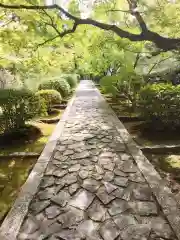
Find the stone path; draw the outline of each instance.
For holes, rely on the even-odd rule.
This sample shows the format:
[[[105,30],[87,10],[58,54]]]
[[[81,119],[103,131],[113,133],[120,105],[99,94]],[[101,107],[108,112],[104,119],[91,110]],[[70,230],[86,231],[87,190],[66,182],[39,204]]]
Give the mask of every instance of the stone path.
[[[17,240],[39,240],[43,239],[54,240],[145,240],[172,240],[179,239],[178,230],[168,221],[167,212],[163,211],[163,208],[157,200],[149,184],[144,177],[140,169],[133,158],[128,145],[120,134],[116,124],[117,120],[113,120],[114,116],[112,111],[94,86],[91,81],[82,81],[79,86],[75,99],[71,107],[62,135],[59,139],[52,157],[49,162],[44,175],[37,192],[34,197],[29,207],[29,210],[20,229]],[[172,206],[170,197],[168,202]],[[176,210],[174,204],[172,209]],[[125,130],[122,127],[121,133]]]

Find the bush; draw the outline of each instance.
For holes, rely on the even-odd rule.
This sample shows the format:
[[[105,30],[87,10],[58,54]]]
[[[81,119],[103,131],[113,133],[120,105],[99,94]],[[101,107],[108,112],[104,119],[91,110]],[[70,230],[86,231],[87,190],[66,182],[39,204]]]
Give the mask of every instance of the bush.
[[[174,86],[170,84],[165,84],[161,83],[163,84],[154,84],[150,85],[150,84],[143,87],[139,93],[139,99],[138,101],[139,109],[141,116],[145,118],[149,123],[153,124],[153,126],[157,128],[161,127],[164,128],[164,127],[175,128],[180,126],[180,86]]]
[[[71,88],[75,88],[77,86],[78,80],[78,76],[74,74],[75,75],[65,75],[64,77],[65,79],[69,84]]]
[[[122,97],[126,100],[128,101],[129,105],[131,105],[133,109],[135,109],[138,95],[138,93],[143,85],[144,84],[143,80],[141,76],[137,75],[134,69],[129,68],[129,69],[126,67],[122,67],[121,70],[121,74],[114,76],[107,76],[103,77],[100,81],[100,86],[101,84],[102,89],[105,93],[109,93],[114,97],[116,98],[121,96]]]
[[[110,94],[114,97],[116,97],[118,94],[116,86],[118,81],[120,77],[121,76],[106,76],[102,78],[101,78],[100,82],[100,86],[101,86],[103,92],[106,93]]]
[[[70,93],[70,86],[66,80],[64,79],[59,79],[57,80],[53,80],[47,81],[39,85],[39,90],[49,89],[53,89],[58,91],[61,95],[63,98],[68,96]]]
[[[1,131],[6,132],[11,132],[17,129],[24,127],[26,122],[34,117],[39,115],[43,115],[47,114],[47,110],[46,105],[43,99],[38,96],[35,96],[31,91],[23,89],[16,90],[14,89],[0,89],[0,106],[2,113],[1,111],[0,120],[0,127]]]
[[[51,110],[53,106],[53,105],[58,104],[60,104],[62,99],[61,95],[58,91],[51,89],[48,89],[44,90],[39,90],[38,93],[37,91],[35,95],[38,96],[39,96],[44,99],[48,109],[48,111],[52,111]]]

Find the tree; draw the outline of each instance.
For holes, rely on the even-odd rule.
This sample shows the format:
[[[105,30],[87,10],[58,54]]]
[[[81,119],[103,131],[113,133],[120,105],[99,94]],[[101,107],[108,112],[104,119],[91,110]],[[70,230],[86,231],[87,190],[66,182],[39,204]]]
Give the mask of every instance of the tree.
[[[0,30],[0,71],[2,76],[0,81],[2,82],[2,78],[7,80],[6,73],[7,71],[11,74],[14,79],[15,85],[9,84],[13,87],[17,87],[17,81],[19,81],[26,86],[31,89],[37,88],[38,83],[49,77],[53,75],[59,74],[64,71],[67,72],[71,72],[74,67],[74,60],[73,56],[74,50],[69,47],[66,41],[57,44],[53,44],[53,46],[41,45],[41,41],[42,42],[46,41],[46,38],[52,36],[54,33],[54,29],[45,25],[49,18],[49,14],[48,16],[45,11],[40,14],[35,12],[33,15],[27,11],[21,10],[15,12],[11,10],[4,10],[0,15],[2,24]],[[42,24],[40,25],[39,23],[42,19]],[[4,85],[4,81],[0,87]],[[46,30],[45,26],[48,28]]]
[[[122,5],[129,8],[127,9],[120,9],[110,8],[113,6],[118,6],[118,1],[108,1],[108,0],[102,3],[104,10],[106,5],[111,7],[105,12],[120,12],[124,14],[130,14],[137,22],[141,33],[136,33],[138,28],[135,28],[135,33],[126,29],[121,28],[117,22],[114,23],[114,19],[111,19],[112,13],[108,18],[112,20],[111,23],[104,23],[100,21],[94,20],[90,18],[81,18],[72,14],[56,4],[50,5],[39,5],[39,1],[35,1],[32,5],[20,4],[12,4],[0,3],[0,7],[5,9],[18,10],[22,9],[31,10],[35,10],[36,14],[40,12],[43,12],[49,16],[49,22],[45,25],[55,29],[56,35],[46,40],[45,43],[53,40],[59,37],[63,37],[68,34],[74,33],[79,25],[91,25],[107,31],[111,31],[120,37],[127,39],[134,42],[144,41],[148,41],[153,43],[160,49],[164,51],[175,50],[179,49],[180,43],[180,38],[171,36],[167,37],[157,32],[150,29],[151,22],[146,23],[146,18],[148,21],[148,14],[150,13],[151,16],[154,16],[154,12],[157,13],[156,7],[161,13],[157,15],[161,15],[164,10],[166,5],[170,6],[169,1],[163,0],[161,4],[157,1],[153,6],[149,6],[146,1],[128,0]],[[63,14],[67,19],[66,24],[63,31],[64,21]],[[101,3],[97,2],[97,8],[101,7]],[[47,10],[52,10],[53,14],[45,12]],[[174,3],[176,10],[180,3],[175,4]],[[157,23],[161,26],[164,23],[161,21]],[[145,11],[141,12],[140,8],[147,10]],[[57,27],[57,20],[61,20],[60,21]],[[171,10],[175,7],[171,5]],[[73,24],[68,21],[71,20]],[[61,29],[59,31],[59,24]],[[73,27],[67,27],[72,26]]]

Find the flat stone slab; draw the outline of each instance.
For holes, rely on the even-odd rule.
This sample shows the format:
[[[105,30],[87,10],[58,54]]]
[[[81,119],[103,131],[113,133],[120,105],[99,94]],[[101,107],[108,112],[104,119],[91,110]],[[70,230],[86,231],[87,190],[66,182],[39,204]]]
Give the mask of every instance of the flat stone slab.
[[[100,201],[96,200],[97,201],[94,201],[90,208],[88,210],[88,215],[92,220],[97,221],[102,221],[104,219],[106,211],[107,211],[106,209]]]
[[[77,226],[79,223],[80,222],[84,219],[84,212],[76,208],[72,207],[69,208],[57,218],[57,221],[61,224],[63,228],[70,228],[74,226]]]
[[[124,240],[148,240],[150,233],[151,229],[149,225],[145,224],[136,224],[138,225],[133,225],[126,228],[121,234],[121,238]]]
[[[120,233],[120,231],[115,223],[111,220],[107,220],[102,226],[100,229],[100,233],[104,240],[113,240],[117,239],[117,238]]]
[[[111,203],[109,208],[109,212],[111,216],[115,216],[116,215],[124,212],[129,209],[130,209],[130,207],[127,201],[118,199],[115,200]]]
[[[41,240],[45,239],[52,240],[135,240],[180,240],[180,212],[179,207],[173,195],[160,177],[133,141],[127,131],[95,87],[91,81],[81,81],[74,96],[68,105],[55,131],[29,177],[14,205],[0,228],[0,240],[15,240],[36,239]]]
[[[128,183],[128,178],[126,177],[115,177],[114,181],[114,185],[115,184],[122,187],[127,187]]]
[[[90,191],[83,190],[81,191],[75,196],[74,197],[69,203],[69,205],[73,206],[82,210],[86,210],[92,202],[95,196],[95,195],[89,192]]]
[[[106,192],[106,188],[103,186],[104,187],[100,187],[97,192],[96,194],[100,201],[104,204],[108,204],[109,203],[114,199],[115,199],[115,196],[111,195],[110,195]]]
[[[116,215],[113,219],[115,223],[121,231],[122,230],[126,228],[129,226],[133,225],[137,225],[138,223],[138,222],[133,215],[127,214],[128,215],[123,214],[120,214]]]
[[[132,210],[132,212],[141,216],[157,215],[158,211],[157,206],[154,202],[149,202],[137,201],[133,201],[135,202],[130,202],[129,205]]]
[[[87,190],[91,192],[96,192],[100,186],[102,184],[98,181],[93,179],[87,179],[83,181],[82,187]]]
[[[88,177],[89,173],[88,171],[84,170],[80,171],[79,174],[80,178],[84,179]]]
[[[57,204],[62,207],[65,207],[70,197],[70,194],[68,192],[61,190],[63,191],[61,191],[55,196],[51,198],[51,201]]]
[[[53,206],[55,205],[51,206],[47,208],[46,207],[45,213],[48,219],[52,219],[56,217],[61,213],[61,209],[57,206]]]
[[[118,187],[108,182],[104,182],[104,185],[107,192],[109,194],[116,190]]]

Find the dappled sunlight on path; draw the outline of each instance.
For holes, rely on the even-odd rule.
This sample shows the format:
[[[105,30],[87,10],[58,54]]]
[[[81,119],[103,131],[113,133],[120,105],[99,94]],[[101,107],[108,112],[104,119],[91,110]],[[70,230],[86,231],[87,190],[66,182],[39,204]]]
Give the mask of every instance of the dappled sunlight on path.
[[[122,124],[121,124],[100,94],[91,81],[81,81],[76,93],[74,100],[66,118],[62,134],[58,139],[53,155],[49,162],[39,186],[38,190],[34,196],[17,237],[18,240],[32,239],[41,239],[56,240],[60,239],[69,240],[154,240],[167,239],[171,240],[180,239],[179,230],[175,228],[179,223],[180,216],[173,198],[164,185],[158,186],[159,181],[162,183],[161,179],[150,164],[136,146]],[[172,219],[170,206],[172,204],[174,217],[175,221],[169,221]],[[162,186],[160,193],[161,199],[158,195],[158,190]],[[166,192],[169,194],[166,199]]]

